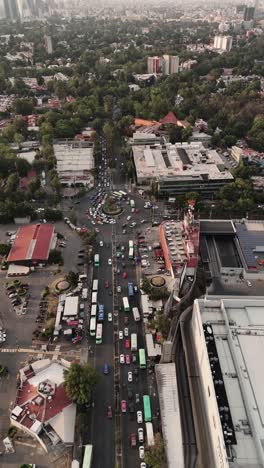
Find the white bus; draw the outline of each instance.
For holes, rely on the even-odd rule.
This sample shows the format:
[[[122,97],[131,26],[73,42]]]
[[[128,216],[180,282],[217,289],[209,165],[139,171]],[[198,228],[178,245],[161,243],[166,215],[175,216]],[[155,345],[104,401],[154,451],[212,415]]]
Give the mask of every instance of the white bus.
[[[91,317],[96,317],[97,313],[97,306],[96,304],[92,304],[91,311]]]
[[[126,198],[127,197],[127,193],[123,191],[120,190],[119,192],[122,196],[122,197]]]
[[[152,446],[155,445],[155,442],[153,428],[153,424],[150,422],[146,422],[146,426],[147,444],[148,446]]]
[[[131,351],[137,351],[137,335],[136,333],[132,333],[131,336]]]
[[[96,344],[100,344],[102,343],[102,339],[103,327],[102,323],[98,324],[97,323],[96,334]]]
[[[94,292],[98,292],[98,279],[94,279],[93,282],[92,291]]]
[[[127,297],[123,297],[123,302],[124,312],[128,312],[130,311],[130,307],[129,304],[128,299]]]
[[[97,304],[97,292],[92,292],[92,304]]]
[[[87,288],[83,288],[82,293],[82,299],[87,299],[88,295],[88,289]]]
[[[134,259],[134,249],[135,248],[131,247],[129,249],[129,259]]]
[[[140,314],[138,309],[137,307],[133,307],[132,310],[134,321],[136,322],[140,321],[141,317],[140,319]]]
[[[91,317],[90,322],[90,336],[95,336],[96,334],[96,317]]]
[[[131,247],[132,249],[134,245],[133,240],[129,240],[129,250]]]

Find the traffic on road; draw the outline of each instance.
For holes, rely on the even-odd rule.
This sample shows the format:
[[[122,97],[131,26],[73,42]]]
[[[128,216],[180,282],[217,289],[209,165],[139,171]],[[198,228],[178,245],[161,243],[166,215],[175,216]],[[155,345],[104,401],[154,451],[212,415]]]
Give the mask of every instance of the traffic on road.
[[[148,360],[145,343],[143,319],[140,298],[141,266],[135,261],[140,243],[138,228],[147,228],[147,214],[151,204],[136,194],[132,196],[128,191],[113,189],[111,179],[108,173],[106,159],[103,155],[100,169],[98,186],[89,197],[86,207],[78,206],[80,214],[79,223],[89,228],[96,226],[97,232],[97,240],[93,260],[93,275],[90,292],[89,323],[89,340],[90,358],[103,377],[95,393],[92,423],[91,442],[93,446],[93,467],[113,467],[116,463],[116,451],[117,447],[116,432],[120,426],[121,442],[121,453],[123,466],[134,468],[138,467],[143,468],[147,466],[144,460],[147,448],[154,444],[154,423],[159,413],[157,396],[153,397],[149,389],[149,377]],[[104,214],[104,206],[109,194],[116,200],[116,205],[121,211],[114,217]],[[153,378],[150,383],[153,387]]]

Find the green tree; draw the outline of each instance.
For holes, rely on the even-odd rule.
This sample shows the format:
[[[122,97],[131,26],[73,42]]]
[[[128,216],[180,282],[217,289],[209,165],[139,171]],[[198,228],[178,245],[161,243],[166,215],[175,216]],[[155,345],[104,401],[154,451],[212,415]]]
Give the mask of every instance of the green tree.
[[[63,262],[62,253],[59,251],[55,249],[53,250],[51,250],[49,255],[48,262],[50,264],[63,264]]]
[[[163,439],[162,439],[160,434],[158,432],[155,437],[155,445],[153,446],[148,447],[148,449],[145,453],[145,456],[144,461],[145,461],[147,465],[152,466],[152,468],[166,468],[166,463],[165,444]]]
[[[13,106],[14,107],[14,111],[18,114],[24,115],[28,115],[32,114],[34,106],[34,104],[32,100],[24,99],[16,99]]]
[[[69,283],[70,283],[71,287],[76,287],[78,282],[79,277],[78,273],[74,272],[75,271],[71,271],[67,274],[66,279]]]
[[[69,370],[64,371],[64,383],[67,395],[74,402],[78,404],[85,404],[91,402],[92,394],[99,380],[99,376],[97,372],[91,365],[87,363],[83,365],[73,362]]]
[[[6,244],[0,244],[0,254],[1,256],[5,256],[9,254],[11,248],[12,247]]]

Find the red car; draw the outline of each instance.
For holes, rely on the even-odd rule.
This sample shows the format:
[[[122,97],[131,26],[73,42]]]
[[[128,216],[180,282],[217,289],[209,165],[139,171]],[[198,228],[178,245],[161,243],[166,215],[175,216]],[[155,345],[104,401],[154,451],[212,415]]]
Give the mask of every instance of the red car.
[[[125,347],[126,349],[130,349],[130,341],[131,340],[127,339],[125,341]]]
[[[137,207],[135,210],[136,213],[139,213],[140,211],[139,207],[138,209]]]
[[[112,408],[113,407],[109,406],[107,408],[107,417],[108,419],[112,419],[112,415],[113,417],[112,412]]]
[[[125,358],[126,364],[129,365],[130,365],[131,360],[130,359],[130,355],[126,355]]]
[[[122,400],[121,403],[121,411],[122,413],[126,413],[126,400]]]
[[[130,435],[130,444],[131,448],[137,447],[136,446],[136,442],[137,444],[136,439],[136,435],[137,434],[133,433],[131,434]]]
[[[109,281],[105,281],[105,288],[109,288]]]
[[[123,279],[126,279],[127,278],[127,274],[128,273],[124,272],[122,274]]]

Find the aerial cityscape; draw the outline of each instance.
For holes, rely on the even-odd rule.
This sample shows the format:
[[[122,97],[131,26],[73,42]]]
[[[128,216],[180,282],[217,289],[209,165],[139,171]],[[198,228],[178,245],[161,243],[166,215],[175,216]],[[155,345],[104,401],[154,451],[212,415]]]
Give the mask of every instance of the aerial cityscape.
[[[264,1],[178,1],[0,0],[0,417],[0,468],[264,468],[264,388],[262,356],[264,352]]]

